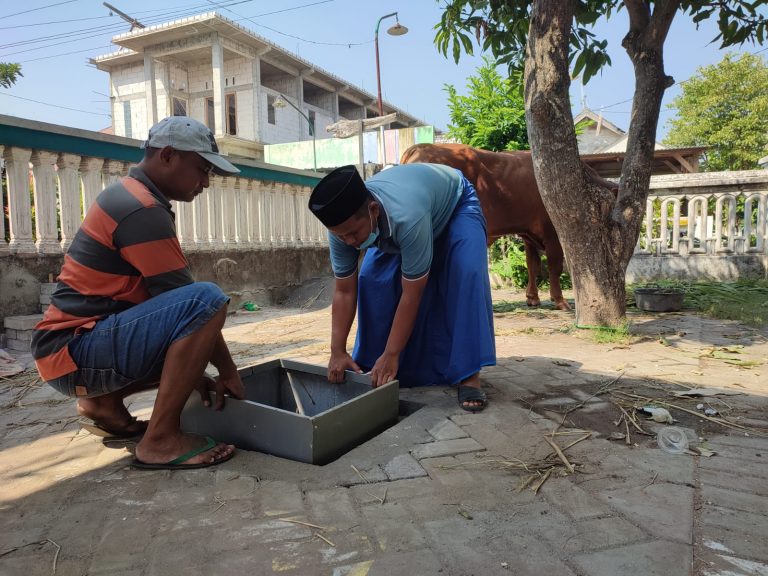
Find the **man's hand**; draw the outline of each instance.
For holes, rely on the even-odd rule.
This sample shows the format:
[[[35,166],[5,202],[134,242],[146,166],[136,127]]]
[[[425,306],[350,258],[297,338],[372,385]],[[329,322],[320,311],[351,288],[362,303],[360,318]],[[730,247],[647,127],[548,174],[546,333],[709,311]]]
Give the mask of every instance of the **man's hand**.
[[[371,377],[374,389],[396,378],[399,367],[399,355],[385,352],[376,362],[371,372]]]
[[[225,400],[225,393],[228,392],[234,397],[238,399],[245,399],[245,389],[238,372],[235,371],[228,375],[220,375],[215,379],[205,375],[201,378],[198,388],[204,406],[211,407],[210,391],[216,392],[216,402],[214,408],[217,411],[223,408]]]
[[[328,367],[328,380],[333,383],[340,383],[344,381],[344,376],[345,370],[352,370],[358,373],[362,373],[362,371],[349,354],[346,351],[342,353],[332,353]]]

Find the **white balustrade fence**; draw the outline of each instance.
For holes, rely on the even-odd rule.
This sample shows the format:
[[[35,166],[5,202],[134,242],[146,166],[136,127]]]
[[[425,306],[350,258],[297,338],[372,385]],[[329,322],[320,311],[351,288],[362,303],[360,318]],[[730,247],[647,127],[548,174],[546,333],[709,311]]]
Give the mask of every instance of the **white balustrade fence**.
[[[0,254],[34,255],[39,254],[60,254],[69,247],[86,213],[104,187],[126,175],[131,164],[123,161],[42,150],[0,145],[0,156],[3,160],[7,177],[0,195],[0,213],[7,215],[0,219]],[[184,250],[252,250],[257,249],[320,246],[327,243],[326,230],[307,210],[310,186],[256,178],[212,176],[208,189],[191,203],[174,203],[178,236]]]
[[[704,173],[653,177],[639,240],[635,251],[635,255],[682,256],[703,254],[712,256],[738,254],[768,255],[768,171],[744,171],[734,172]]]

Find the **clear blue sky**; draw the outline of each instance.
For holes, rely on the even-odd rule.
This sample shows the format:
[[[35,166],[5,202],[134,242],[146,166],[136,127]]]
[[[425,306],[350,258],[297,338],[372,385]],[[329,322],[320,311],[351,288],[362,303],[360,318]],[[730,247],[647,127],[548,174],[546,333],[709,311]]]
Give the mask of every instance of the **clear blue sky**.
[[[442,57],[433,46],[434,26],[441,17],[441,4],[434,0],[392,0],[380,2],[353,0],[292,0],[285,2],[259,0],[112,0],[111,4],[147,25],[214,10],[333,74],[376,94],[376,72],[373,40],[377,19],[397,10],[401,23],[409,28],[407,36],[391,37],[384,30],[396,22],[393,17],[382,21],[379,38],[384,99],[442,130],[450,121],[443,85],[453,84],[463,93],[466,81],[480,63],[480,56],[463,57],[458,65]],[[0,113],[93,130],[109,126],[108,75],[89,64],[88,58],[114,51],[110,38],[129,29],[129,25],[102,5],[101,0],[30,0],[0,3],[0,61],[21,62],[24,76],[9,90],[0,89]],[[619,43],[626,30],[626,14],[624,10],[609,23],[598,22],[596,34],[608,38],[613,64],[583,89],[587,105],[624,130],[629,127],[631,101],[634,85],[632,66]],[[698,31],[686,16],[678,13],[665,48],[666,71],[678,81],[686,80],[701,66],[717,63],[726,53],[710,42],[717,33],[713,22],[704,22]],[[574,114],[581,109],[582,90],[577,82],[571,91]],[[670,114],[664,106],[658,132],[661,140]],[[667,91],[665,105],[679,92],[679,85]],[[755,53],[762,48],[746,44],[742,49]],[[33,100],[77,110],[59,108],[29,101]]]

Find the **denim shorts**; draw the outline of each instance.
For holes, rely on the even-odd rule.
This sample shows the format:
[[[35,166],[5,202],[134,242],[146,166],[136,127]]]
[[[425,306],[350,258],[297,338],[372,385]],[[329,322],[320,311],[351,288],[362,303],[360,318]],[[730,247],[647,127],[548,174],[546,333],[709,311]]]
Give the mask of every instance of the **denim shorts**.
[[[159,381],[167,351],[171,344],[193,333],[209,322],[214,315],[230,300],[215,283],[197,282],[161,294],[119,313],[111,315],[97,322],[93,329],[79,333],[69,342],[69,352],[78,367],[77,371],[48,382],[54,388],[67,396],[94,397],[115,392],[131,384],[147,384]]]

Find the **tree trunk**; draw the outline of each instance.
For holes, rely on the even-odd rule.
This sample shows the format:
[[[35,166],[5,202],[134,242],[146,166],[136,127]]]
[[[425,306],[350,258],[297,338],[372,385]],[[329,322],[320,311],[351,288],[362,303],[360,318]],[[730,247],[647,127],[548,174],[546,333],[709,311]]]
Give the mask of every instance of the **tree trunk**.
[[[641,34],[631,46],[643,57],[634,58],[637,84],[628,147],[617,198],[608,190],[593,183],[580,161],[569,96],[570,77],[568,60],[569,40],[576,4],[575,0],[534,0],[526,50],[525,83],[526,116],[536,178],[542,198],[559,236],[568,262],[575,289],[577,326],[619,326],[625,319],[625,273],[636,244],[647,198],[656,127],[664,86],[661,50],[646,50],[647,37]],[[626,0],[631,15],[629,4],[645,4]]]

